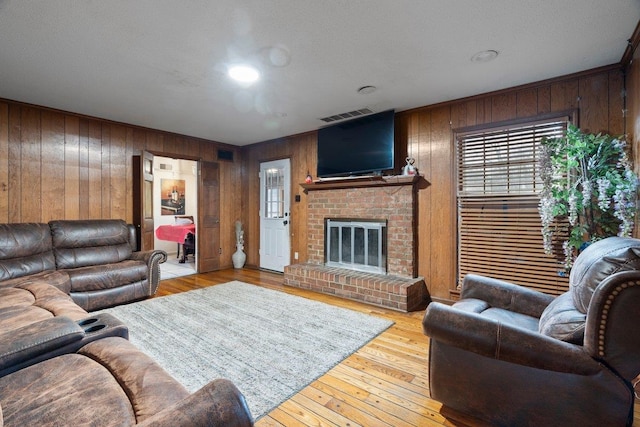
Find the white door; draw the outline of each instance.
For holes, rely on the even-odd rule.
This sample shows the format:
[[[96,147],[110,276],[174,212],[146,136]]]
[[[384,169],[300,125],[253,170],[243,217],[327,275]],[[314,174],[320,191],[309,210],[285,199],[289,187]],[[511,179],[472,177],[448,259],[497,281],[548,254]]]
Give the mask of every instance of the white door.
[[[290,242],[289,233],[290,211],[290,162],[288,158],[280,160],[261,163],[260,172],[260,268],[283,272],[285,266],[290,264]]]

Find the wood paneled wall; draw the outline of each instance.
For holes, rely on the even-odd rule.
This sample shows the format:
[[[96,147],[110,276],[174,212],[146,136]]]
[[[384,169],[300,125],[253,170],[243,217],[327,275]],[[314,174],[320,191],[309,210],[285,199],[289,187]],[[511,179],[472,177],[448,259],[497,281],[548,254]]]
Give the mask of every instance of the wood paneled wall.
[[[234,224],[238,218],[244,223],[247,266],[259,266],[259,163],[289,157],[292,168],[291,246],[292,262],[304,262],[307,258],[306,224],[307,220],[306,197],[300,186],[308,171],[315,175],[317,159],[316,131],[237,148],[214,142],[36,107],[11,101],[0,101],[0,222],[47,221],[51,219],[120,218],[132,222],[132,156],[146,150],[162,156],[217,161],[217,149],[221,147],[235,152],[235,162],[220,161],[221,217],[221,267],[231,266],[230,256],[235,249]],[[405,147],[430,185],[419,191],[418,248],[418,272],[425,280],[433,297],[447,299],[455,284],[456,258],[455,162],[452,137],[454,128],[531,116],[538,114],[577,108],[581,127],[593,132],[603,131],[617,135],[634,131],[640,121],[640,69],[633,63],[629,74],[630,90],[628,127],[625,131],[623,87],[625,74],[617,67],[610,67],[493,93],[403,112],[397,114],[396,135],[400,146]],[[637,146],[639,132],[635,132],[633,142]],[[292,259],[297,251],[299,260]]]
[[[316,131],[297,135],[252,145],[245,147],[242,152],[242,169],[243,183],[246,193],[243,199],[243,222],[245,226],[245,250],[247,254],[247,265],[254,266],[259,266],[259,241],[260,237],[259,222],[260,195],[259,180],[260,163],[287,158],[291,159],[291,208],[290,223],[291,257],[292,263],[303,262],[307,260],[307,241],[306,237],[307,215],[307,204],[306,197],[298,183],[304,182],[308,172],[315,176],[317,159],[316,140]],[[293,253],[298,252],[299,260],[294,260]],[[295,195],[300,195],[300,202],[295,201]]]
[[[396,114],[396,142],[402,147],[406,146],[408,154],[416,159],[416,166],[430,184],[419,191],[418,248],[418,274],[424,277],[433,298],[448,299],[450,290],[456,287],[456,210],[455,161],[453,139],[453,130],[462,127],[533,116],[537,114],[575,109],[579,110],[579,125],[585,130],[622,135],[625,131],[623,109],[624,74],[618,65],[579,74],[527,85],[511,89],[403,112]],[[243,175],[247,192],[243,209],[249,243],[247,250],[249,264],[258,265],[259,230],[258,226],[259,192],[258,170],[261,161],[290,157],[292,166],[292,201],[295,195],[301,195],[301,202],[292,204],[292,263],[303,262],[307,260],[307,244],[305,230],[307,220],[306,197],[298,184],[303,182],[308,170],[314,175],[316,170],[316,132],[304,134],[247,146],[243,151]],[[293,260],[293,252],[299,252],[299,261]]]
[[[144,150],[163,156],[216,162],[218,148],[234,151],[235,162],[220,161],[221,216],[220,220],[222,252],[220,262],[221,267],[231,267],[231,255],[235,250],[235,221],[240,218],[242,186],[239,150],[235,147],[204,140],[32,106],[11,101],[0,100],[0,223],[13,222],[46,222],[53,219],[89,219],[108,218],[123,219],[129,223],[133,221],[133,178],[132,157]]]

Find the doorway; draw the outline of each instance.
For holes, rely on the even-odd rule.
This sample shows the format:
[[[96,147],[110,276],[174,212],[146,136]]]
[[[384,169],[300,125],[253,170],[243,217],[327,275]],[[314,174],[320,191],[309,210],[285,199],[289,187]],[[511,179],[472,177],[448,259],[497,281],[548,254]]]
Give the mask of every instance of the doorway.
[[[154,235],[154,249],[164,250],[168,255],[167,261],[160,265],[161,277],[165,279],[193,274],[197,272],[195,241],[197,235],[198,187],[197,170],[198,166],[196,161],[158,156],[154,156],[153,205],[153,220],[156,231]],[[156,230],[163,226],[162,230],[169,230],[176,234],[180,231],[180,243],[176,241],[176,236],[164,236]]]
[[[284,272],[284,267],[290,264],[290,240],[289,229],[291,220],[290,215],[290,158],[260,163],[260,268],[281,272]]]
[[[183,217],[193,218],[192,230],[194,239],[192,243],[194,259],[194,268],[192,272],[205,273],[219,268],[222,249],[220,245],[220,203],[219,164],[202,160],[168,158],[161,155],[156,156],[144,150],[140,155],[133,156],[133,220],[138,238],[138,250],[149,250],[155,248],[157,243],[156,238],[158,227],[168,227],[163,217],[161,208],[165,210],[165,215],[173,220],[173,224]],[[190,185],[184,182],[185,191],[181,191],[182,183],[172,183],[163,191],[161,178],[167,171],[174,172],[168,174],[168,179],[181,179],[194,183]],[[184,243],[183,237],[168,239],[176,245],[166,249],[168,253],[178,255],[178,243]],[[178,168],[168,166],[167,161],[178,162]],[[156,217],[160,222],[166,225],[155,225]],[[161,198],[168,200],[164,204]],[[184,204],[184,210],[179,208]]]

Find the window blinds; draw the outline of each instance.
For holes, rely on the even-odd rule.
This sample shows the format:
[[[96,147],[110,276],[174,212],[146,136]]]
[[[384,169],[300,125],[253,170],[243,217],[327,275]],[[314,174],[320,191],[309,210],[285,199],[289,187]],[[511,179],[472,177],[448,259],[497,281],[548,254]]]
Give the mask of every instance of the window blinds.
[[[537,172],[537,163],[541,138],[561,136],[566,129],[568,117],[456,133],[458,166],[458,238],[459,242],[458,263],[458,284],[461,285],[466,274],[473,273],[508,281],[553,295],[558,295],[568,290],[568,279],[564,273],[562,261],[544,253],[541,231],[541,223],[538,211],[539,195],[542,184]]]

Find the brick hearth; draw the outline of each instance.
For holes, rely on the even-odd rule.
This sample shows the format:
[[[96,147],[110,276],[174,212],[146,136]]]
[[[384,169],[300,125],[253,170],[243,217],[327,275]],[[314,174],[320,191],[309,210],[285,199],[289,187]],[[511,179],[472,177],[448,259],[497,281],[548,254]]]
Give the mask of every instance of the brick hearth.
[[[416,244],[417,183],[420,177],[387,177],[379,178],[337,181],[302,185],[307,194],[308,212],[308,263],[286,266],[284,273],[284,284],[353,299],[401,311],[409,311],[423,309],[430,298],[423,278],[417,277]],[[364,273],[352,270],[325,266],[324,241],[325,218],[338,218],[387,220],[387,274]]]
[[[406,312],[424,309],[430,297],[422,278],[405,278],[394,276],[360,272],[345,269],[305,263],[286,266],[284,273],[284,284],[290,286],[361,301],[383,307]]]

